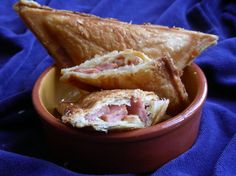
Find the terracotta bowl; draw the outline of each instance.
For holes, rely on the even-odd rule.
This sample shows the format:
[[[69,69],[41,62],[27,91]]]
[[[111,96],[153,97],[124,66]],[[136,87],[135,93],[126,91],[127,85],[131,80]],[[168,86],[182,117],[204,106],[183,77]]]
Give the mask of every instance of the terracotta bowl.
[[[61,123],[60,119],[54,114],[54,110],[60,99],[70,95],[76,96],[73,88],[60,82],[59,79],[59,73],[55,67],[50,67],[40,76],[35,85],[33,91],[33,103],[43,123],[45,138],[51,154],[59,160],[68,164],[71,168],[81,172],[104,173],[143,173],[152,172],[170,160],[175,158],[190,148],[193,144],[198,134],[202,108],[206,98],[207,92],[207,83],[204,74],[196,64],[193,64],[186,68],[182,77],[184,83],[191,100],[191,102],[185,110],[174,117],[168,120],[153,126],[147,128],[123,132],[110,132],[106,134],[99,132],[88,131],[74,128]]]

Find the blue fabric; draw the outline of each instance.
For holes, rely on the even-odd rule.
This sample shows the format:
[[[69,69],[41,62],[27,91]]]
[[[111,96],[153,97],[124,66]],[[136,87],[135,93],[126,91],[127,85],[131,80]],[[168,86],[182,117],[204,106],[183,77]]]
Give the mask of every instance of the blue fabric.
[[[90,13],[103,17],[112,17],[124,21],[136,23],[150,22],[151,23],[172,26],[176,26],[199,31],[216,34],[220,37],[219,43],[203,52],[195,61],[204,71],[208,80],[209,88],[209,92],[207,100],[204,106],[203,111],[199,135],[196,142],[192,148],[177,158],[169,162],[151,174],[156,175],[182,175],[216,175],[220,176],[224,175],[236,175],[236,63],[236,5],[233,1],[213,0],[190,0],[186,1],[178,0],[159,1],[151,0],[131,0],[127,1],[123,0],[118,1],[98,0],[38,0],[39,3],[48,5],[54,8],[71,10]],[[31,101],[31,91],[35,81],[45,68],[54,63],[51,58],[29,30],[24,25],[12,8],[15,0],[2,0],[0,4],[0,175],[82,175],[82,174],[70,171],[52,159],[48,153],[45,145],[43,141],[42,132]]]

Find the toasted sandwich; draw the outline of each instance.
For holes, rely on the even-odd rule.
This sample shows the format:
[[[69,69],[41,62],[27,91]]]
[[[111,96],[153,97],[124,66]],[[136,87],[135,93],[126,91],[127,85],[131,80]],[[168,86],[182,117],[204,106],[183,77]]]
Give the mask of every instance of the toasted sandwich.
[[[147,24],[131,24],[108,18],[101,18],[93,15],[63,10],[56,10],[29,0],[21,0],[13,6],[22,19],[48,51],[55,61],[58,67],[64,68],[77,65],[88,59],[92,58],[96,55],[102,55],[115,50],[121,51],[127,49],[132,49],[144,52],[147,55],[151,58],[157,58],[165,55],[173,58],[174,62],[178,71],[181,72],[185,67],[191,63],[194,58],[200,54],[203,50],[217,42],[218,37],[214,35],[197,32],[175,27],[171,28],[163,26]]]
[[[102,131],[106,132],[109,130],[128,130],[148,127],[164,120],[165,113],[168,106],[169,100],[165,99],[160,99],[157,95],[152,92],[143,91],[139,89],[127,90],[123,90],[116,89],[114,90],[105,90],[91,93],[87,95],[82,98],[76,103],[61,102],[58,110],[62,115],[62,122],[66,123],[78,128],[91,127],[98,131]]]

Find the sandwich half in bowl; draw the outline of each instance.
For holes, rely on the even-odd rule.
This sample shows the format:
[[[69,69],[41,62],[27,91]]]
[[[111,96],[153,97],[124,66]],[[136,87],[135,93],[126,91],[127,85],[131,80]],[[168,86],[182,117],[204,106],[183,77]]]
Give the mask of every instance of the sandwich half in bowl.
[[[71,83],[81,88],[81,85],[86,84],[98,89],[141,89],[145,91],[152,91],[162,98],[170,99],[170,104],[168,110],[173,115],[177,113],[184,108],[188,101],[188,96],[184,86],[180,78],[177,70],[171,58],[166,57],[155,59],[151,59],[143,53],[138,51],[130,50],[119,51],[121,52],[115,51],[111,52],[102,56],[97,56],[77,66],[69,68],[62,69],[61,72],[62,73],[61,80]]]
[[[98,131],[102,131],[106,132],[109,130],[127,130],[140,128],[144,128],[155,124],[163,120],[166,110],[168,106],[169,100],[165,99],[160,99],[157,95],[152,92],[143,91],[139,89],[127,90],[121,89],[117,89],[113,90],[107,90],[95,92],[89,94],[80,99],[77,103],[71,103],[61,102],[57,110],[62,114],[62,122],[71,124],[73,126],[79,128],[87,127],[91,127]]]

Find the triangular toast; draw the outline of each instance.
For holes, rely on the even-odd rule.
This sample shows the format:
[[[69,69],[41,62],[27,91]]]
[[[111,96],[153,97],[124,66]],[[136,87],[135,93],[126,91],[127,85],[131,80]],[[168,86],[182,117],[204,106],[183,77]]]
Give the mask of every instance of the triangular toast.
[[[92,58],[96,55],[101,55],[114,50],[121,51],[127,49],[132,49],[144,52],[147,55],[151,58],[158,58],[164,56],[172,57],[178,70],[180,71],[192,62],[192,60],[202,52],[206,48],[211,45],[217,43],[218,36],[186,30],[179,28],[171,28],[162,26],[146,24],[139,25],[135,24],[131,24],[108,18],[101,18],[91,15],[69,11],[59,10],[52,9],[48,7],[39,5],[37,2],[23,0],[14,5],[14,7],[25,23],[37,37],[47,50],[49,54],[53,57],[57,65],[62,68],[77,65],[88,59]]]

